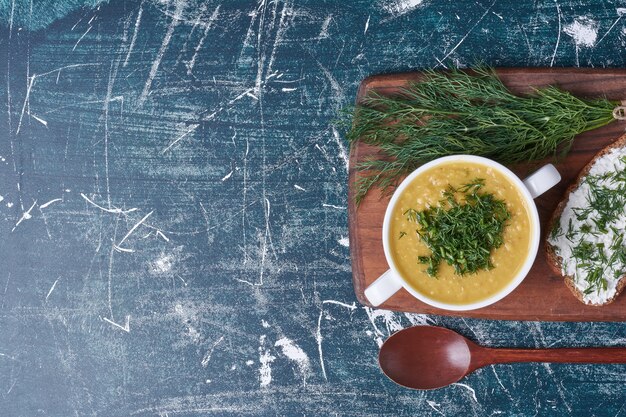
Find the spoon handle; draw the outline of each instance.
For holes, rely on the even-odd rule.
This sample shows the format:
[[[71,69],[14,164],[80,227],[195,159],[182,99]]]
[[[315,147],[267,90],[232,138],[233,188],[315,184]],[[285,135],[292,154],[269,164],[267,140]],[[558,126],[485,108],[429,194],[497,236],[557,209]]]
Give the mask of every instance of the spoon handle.
[[[539,362],[568,363],[626,363],[626,348],[620,347],[606,347],[602,348],[562,348],[540,349],[502,349],[500,348],[486,349],[475,359],[481,359],[487,363]]]

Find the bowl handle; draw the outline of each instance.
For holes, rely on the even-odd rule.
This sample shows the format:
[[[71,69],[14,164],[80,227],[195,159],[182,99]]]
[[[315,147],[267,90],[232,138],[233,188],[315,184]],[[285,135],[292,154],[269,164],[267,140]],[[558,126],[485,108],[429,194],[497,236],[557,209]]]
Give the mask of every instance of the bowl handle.
[[[522,181],[530,193],[533,199],[536,198],[557,184],[561,180],[561,176],[553,164],[547,164]]]
[[[394,272],[390,269],[383,274],[365,289],[364,293],[368,301],[375,307],[381,304],[402,288],[402,279]]]

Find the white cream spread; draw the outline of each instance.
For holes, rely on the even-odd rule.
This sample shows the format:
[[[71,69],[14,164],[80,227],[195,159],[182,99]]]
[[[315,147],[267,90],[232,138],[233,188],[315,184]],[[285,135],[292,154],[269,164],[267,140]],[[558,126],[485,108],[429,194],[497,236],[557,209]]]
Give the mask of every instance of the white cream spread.
[[[619,280],[626,272],[626,239],[622,240],[626,225],[626,148],[616,148],[596,160],[588,173],[582,180],[578,188],[569,194],[567,203],[555,228],[549,233],[548,241],[553,247],[556,254],[562,258],[562,274],[573,277],[574,284],[583,296],[584,302],[588,304],[603,304],[614,297]]]

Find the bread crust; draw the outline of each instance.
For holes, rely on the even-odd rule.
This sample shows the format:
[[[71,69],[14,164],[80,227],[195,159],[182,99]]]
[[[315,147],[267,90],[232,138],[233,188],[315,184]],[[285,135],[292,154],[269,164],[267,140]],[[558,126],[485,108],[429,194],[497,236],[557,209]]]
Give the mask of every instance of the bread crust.
[[[598,152],[587,165],[585,165],[578,175],[576,179],[566,190],[564,196],[558,204],[549,221],[545,240],[546,256],[551,269],[557,274],[563,277],[565,284],[577,299],[586,305],[595,306],[603,306],[613,302],[626,287],[626,274],[621,277],[617,283],[615,296],[603,303],[593,303],[585,302],[583,298],[583,293],[576,288],[573,276],[564,276],[562,273],[562,258],[556,254],[554,247],[550,244],[548,238],[556,223],[560,218],[572,192],[578,188],[583,178],[586,177],[598,158],[602,157],[613,149],[626,147],[626,134],[620,137],[615,141]]]

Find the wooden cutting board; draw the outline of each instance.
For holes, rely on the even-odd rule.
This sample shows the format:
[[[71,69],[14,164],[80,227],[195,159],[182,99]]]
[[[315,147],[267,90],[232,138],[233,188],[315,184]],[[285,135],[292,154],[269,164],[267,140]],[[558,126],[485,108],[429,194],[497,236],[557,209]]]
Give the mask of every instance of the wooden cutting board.
[[[621,295],[617,300],[608,306],[596,307],[587,306],[578,301],[565,286],[561,278],[553,273],[546,262],[545,247],[542,241],[537,258],[529,274],[516,290],[499,302],[481,309],[463,312],[455,312],[438,309],[420,302],[403,289],[379,307],[398,311],[508,320],[574,321],[626,321],[626,294]],[[349,181],[349,226],[354,290],[361,304],[369,305],[364,295],[365,288],[388,269],[382,246],[382,225],[385,211],[389,198],[381,196],[377,190],[370,192],[358,209],[353,202],[352,185],[355,180],[356,164],[376,152],[375,148],[361,144],[351,147]],[[496,71],[506,86],[516,93],[528,93],[532,88],[552,84],[581,97],[604,97],[617,100],[626,100],[626,70],[616,69],[575,69],[511,68]],[[590,161],[596,152],[619,137],[626,130],[626,123],[617,121],[605,127],[576,137],[573,147],[565,159],[555,164],[562,176],[562,182],[536,200],[544,237],[546,223],[568,185],[573,181],[582,167]],[[403,73],[373,76],[363,80],[358,91],[357,104],[371,89],[383,94],[392,94],[411,81],[419,81],[421,73]],[[513,171],[522,178],[543,164],[509,166]]]

